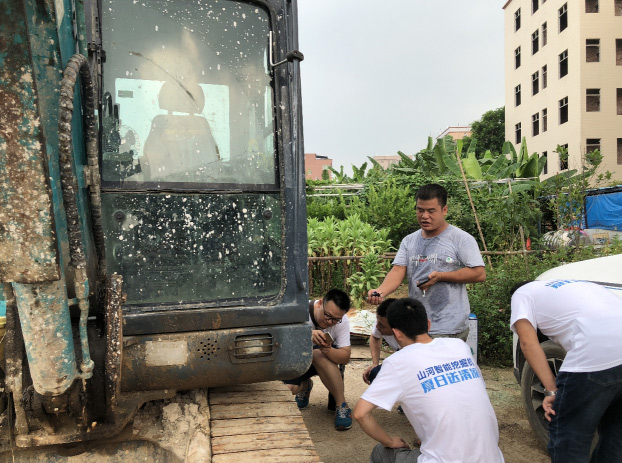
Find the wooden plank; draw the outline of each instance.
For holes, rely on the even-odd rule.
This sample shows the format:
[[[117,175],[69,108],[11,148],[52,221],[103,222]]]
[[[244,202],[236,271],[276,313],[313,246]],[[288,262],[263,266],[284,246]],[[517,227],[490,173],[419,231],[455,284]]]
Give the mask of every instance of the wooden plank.
[[[313,444],[307,432],[281,432],[277,433],[266,433],[254,434],[243,436],[232,436],[214,437],[212,440],[212,452],[216,454],[244,452],[254,450],[263,450],[293,448],[294,449],[302,448],[313,449]]]
[[[214,420],[211,424],[211,436],[216,437],[231,435],[242,435],[266,432],[299,431],[307,431],[303,418],[299,415],[295,416],[273,417],[248,418],[242,419]]]
[[[278,381],[210,389],[209,397],[210,407],[210,423],[212,442],[212,463],[245,463],[250,461],[254,463],[319,463],[320,459],[315,450],[299,410],[287,386]]]
[[[212,420],[225,419],[246,418],[284,416],[290,416],[300,413],[295,402],[288,403],[284,402],[278,402],[278,406],[272,403],[255,403],[218,405],[211,408],[211,416]]]
[[[215,393],[210,393],[210,404],[216,405],[225,404],[238,404],[245,403],[268,402],[294,402],[294,397],[289,390],[272,390],[270,391],[240,391],[236,392],[222,391]]]
[[[315,450],[301,449],[284,449],[280,450],[262,450],[246,452],[214,455],[211,463],[245,463],[249,462],[258,463],[318,463],[321,461]]]
[[[270,382],[259,383],[243,384],[239,385],[222,387],[210,388],[210,393],[227,392],[235,392],[258,391],[290,390],[282,382],[278,381],[272,381]]]

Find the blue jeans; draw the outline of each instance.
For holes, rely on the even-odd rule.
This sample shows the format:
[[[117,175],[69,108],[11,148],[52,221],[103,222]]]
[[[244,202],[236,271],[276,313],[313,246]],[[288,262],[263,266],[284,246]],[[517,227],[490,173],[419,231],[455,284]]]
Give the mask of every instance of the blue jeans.
[[[556,381],[558,391],[553,406],[555,413],[549,426],[550,439],[548,449],[553,463],[606,463],[622,463],[622,364],[611,369],[587,373],[560,372]],[[590,461],[589,456],[594,435],[598,431],[599,438]]]

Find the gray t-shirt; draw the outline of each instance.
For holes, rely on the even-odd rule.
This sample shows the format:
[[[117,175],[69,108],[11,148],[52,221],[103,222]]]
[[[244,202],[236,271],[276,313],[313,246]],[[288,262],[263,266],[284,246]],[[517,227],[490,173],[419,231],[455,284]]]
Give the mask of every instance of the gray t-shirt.
[[[454,226],[449,225],[443,232],[432,238],[424,238],[419,230],[405,237],[401,243],[393,264],[407,267],[409,290],[409,296],[422,302],[426,308],[431,324],[430,334],[454,334],[462,332],[467,328],[470,309],[465,284],[443,282],[439,282],[431,286],[424,295],[416,285],[418,281],[425,279],[432,271],[445,272],[450,272],[466,267],[475,267],[484,266],[484,262],[475,239],[469,234]]]

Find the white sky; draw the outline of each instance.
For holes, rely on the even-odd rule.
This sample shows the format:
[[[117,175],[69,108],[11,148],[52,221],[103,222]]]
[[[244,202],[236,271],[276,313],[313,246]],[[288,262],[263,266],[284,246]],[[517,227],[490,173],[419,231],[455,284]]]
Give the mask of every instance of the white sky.
[[[332,157],[334,167],[345,166],[346,172],[351,172],[351,163],[359,167],[369,156],[397,154],[398,149],[407,154],[413,154],[426,147],[428,136],[437,137],[447,126],[466,125],[480,118],[485,111],[504,106],[503,39],[503,0],[298,0],[299,18],[299,47],[306,57],[301,64],[305,152]]]

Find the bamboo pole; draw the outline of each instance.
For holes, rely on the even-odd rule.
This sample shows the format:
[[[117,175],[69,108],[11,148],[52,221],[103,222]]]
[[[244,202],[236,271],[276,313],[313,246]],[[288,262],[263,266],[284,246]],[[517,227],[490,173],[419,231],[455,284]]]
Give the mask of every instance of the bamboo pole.
[[[461,161],[458,150],[456,148],[456,155],[463,179],[464,183],[469,199],[474,215],[479,233],[484,249],[484,251],[488,252],[484,238],[475,208],[471,195],[470,190],[463,167]],[[493,270],[492,262],[490,257],[491,256],[487,255],[487,259],[491,270]]]
[[[525,253],[526,249],[526,244],[522,225],[523,224],[519,225],[519,231],[521,239],[522,244],[522,248]],[[509,178],[508,180],[509,191],[511,195],[512,193],[512,188],[511,181]],[[528,266],[528,262],[527,260],[526,253],[523,254],[525,261],[525,265]]]

